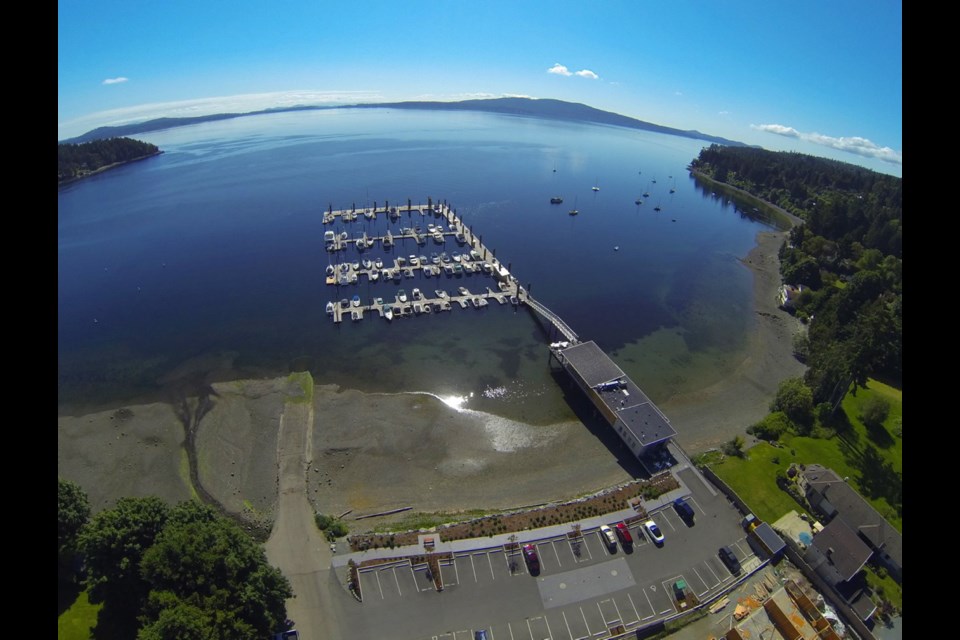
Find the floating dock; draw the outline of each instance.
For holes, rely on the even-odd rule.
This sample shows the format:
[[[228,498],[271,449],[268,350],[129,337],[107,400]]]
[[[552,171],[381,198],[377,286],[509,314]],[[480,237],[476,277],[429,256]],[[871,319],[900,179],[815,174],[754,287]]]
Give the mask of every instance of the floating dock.
[[[343,293],[361,281],[393,283],[399,288],[388,300],[378,296],[365,303],[356,294],[328,303],[327,312],[337,324],[344,320],[359,321],[371,313],[387,320],[449,311],[458,306],[462,309],[481,309],[493,302],[500,304],[526,305],[537,318],[548,325],[548,336],[564,339],[550,343],[550,355],[562,366],[640,462],[653,474],[672,464],[666,445],[677,434],[666,417],[646,395],[594,341],[582,342],[572,328],[540,302],[532,298],[513,275],[482,242],[447,203],[428,200],[427,205],[408,202],[406,207],[390,207],[338,210],[328,209],[323,218],[324,224],[349,223],[362,218],[374,220],[383,215],[397,223],[405,214],[408,226],[376,236],[363,231],[353,235],[346,231],[325,231],[325,249],[334,256],[353,247],[360,256],[328,265],[326,282]],[[364,257],[364,252],[378,245],[385,249],[406,245],[416,252],[404,257],[370,259]],[[444,250],[450,240],[459,248],[448,255]],[[429,258],[425,254],[428,243],[434,248]],[[465,276],[488,278],[489,284]],[[432,219],[444,222],[425,222]]]
[[[397,233],[388,229],[384,235],[371,235],[364,231],[352,235],[346,231],[325,231],[325,249],[334,256],[353,247],[359,254],[351,259],[329,264],[325,283],[337,287],[341,294],[361,281],[391,283],[401,288],[389,299],[378,297],[362,302],[349,295],[328,304],[327,312],[336,324],[346,320],[358,321],[371,312],[390,320],[405,317],[448,311],[455,307],[480,309],[492,303],[519,305],[527,301],[527,293],[511,273],[482,242],[446,202],[436,203],[430,201],[426,204],[411,204],[400,208],[392,207],[339,210],[330,209],[323,214],[324,225],[384,217],[399,223],[402,214],[410,221]],[[412,252],[409,257],[367,258],[364,252],[378,245],[386,250],[407,245]],[[448,280],[465,283],[464,276],[490,277],[490,284],[471,283],[472,287],[456,286]],[[415,283],[420,294],[414,300],[413,289],[407,296],[404,288]],[[446,249],[449,241],[455,247],[448,256]],[[415,225],[413,216],[421,217]],[[425,222],[431,218],[439,222]],[[434,248],[426,249],[428,243]]]

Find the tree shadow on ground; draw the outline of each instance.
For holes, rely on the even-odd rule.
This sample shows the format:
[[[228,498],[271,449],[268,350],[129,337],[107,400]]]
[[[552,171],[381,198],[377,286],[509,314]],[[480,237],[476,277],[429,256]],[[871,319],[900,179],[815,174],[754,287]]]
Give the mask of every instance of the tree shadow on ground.
[[[865,442],[859,447],[844,436],[839,436],[840,449],[846,460],[859,474],[857,481],[860,493],[871,499],[884,499],[895,510],[898,515],[902,515],[902,474],[894,469],[892,463],[884,459],[873,445]]]
[[[58,567],[58,617],[70,608],[77,599],[82,589],[80,584],[75,580],[73,572],[62,567]]]
[[[863,453],[858,469],[861,475],[859,481],[862,490],[871,498],[883,498],[900,514],[902,510],[902,475],[893,468],[892,463],[883,459],[874,447],[868,446]]]
[[[867,426],[867,433],[870,440],[878,447],[882,449],[889,449],[895,444],[895,440],[882,424],[880,425]]]
[[[137,615],[139,607],[132,612],[117,606],[110,606],[110,603],[105,602],[103,607],[99,612],[96,624],[91,630],[91,640],[114,640],[120,638],[135,638],[138,630]]]

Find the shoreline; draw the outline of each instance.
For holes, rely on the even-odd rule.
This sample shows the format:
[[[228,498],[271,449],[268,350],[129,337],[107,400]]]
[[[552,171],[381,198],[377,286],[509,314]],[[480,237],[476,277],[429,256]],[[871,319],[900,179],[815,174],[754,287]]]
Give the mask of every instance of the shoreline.
[[[477,508],[495,510],[567,499],[633,480],[637,470],[611,428],[574,421],[547,426],[533,426],[476,411],[459,411],[424,393],[370,393],[319,384],[313,388],[313,460],[308,469],[308,495],[317,512],[338,514],[352,509],[356,515],[406,507],[423,512],[459,512]],[[58,418],[58,473],[86,488],[95,512],[122,495],[156,495],[173,502],[196,496],[187,472],[182,406],[155,401]],[[711,386],[672,397],[659,405],[678,432],[678,442],[688,452],[699,452],[722,444],[768,413],[769,404],[781,379],[802,374],[804,367],[792,357],[792,338],[798,321],[777,307],[776,294],[780,284],[778,250],[786,231],[759,231],[753,248],[738,261],[753,273],[753,320],[743,358],[732,374]],[[211,382],[213,406],[198,419],[197,454],[201,487],[228,510],[259,522],[271,522],[276,509],[276,439],[286,397],[298,390],[288,377]],[[375,518],[361,521],[366,529],[399,519]],[[195,400],[186,400],[196,413]]]
[[[154,157],[163,154],[163,149],[156,152],[135,158],[103,166],[84,174],[80,175],[58,182],[58,188],[64,186],[80,181],[86,178],[94,176],[115,168]]]
[[[781,284],[778,251],[788,231],[761,231],[757,233],[756,245],[739,262],[753,274],[752,299],[753,328],[749,330],[743,359],[737,366],[733,374],[705,388],[674,396],[659,405],[679,433],[677,439],[687,452],[698,453],[718,446],[735,436],[744,434],[745,429],[769,413],[769,405],[781,380],[801,375],[806,367],[793,357],[792,339],[799,326],[798,320],[778,307],[776,296]]]

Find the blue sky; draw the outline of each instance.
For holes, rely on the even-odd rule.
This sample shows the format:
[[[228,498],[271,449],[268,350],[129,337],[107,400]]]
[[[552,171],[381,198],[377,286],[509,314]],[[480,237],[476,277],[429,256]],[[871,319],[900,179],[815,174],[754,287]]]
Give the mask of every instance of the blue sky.
[[[793,150],[855,163],[886,173],[902,176],[902,3],[885,0],[807,0],[803,2],[658,0],[572,2],[373,0],[333,1],[170,0],[155,3],[106,0],[60,0],[58,7],[58,140],[101,126],[166,116],[252,110],[279,105],[458,99],[512,95],[569,100],[679,129],[692,129],[777,150]]]

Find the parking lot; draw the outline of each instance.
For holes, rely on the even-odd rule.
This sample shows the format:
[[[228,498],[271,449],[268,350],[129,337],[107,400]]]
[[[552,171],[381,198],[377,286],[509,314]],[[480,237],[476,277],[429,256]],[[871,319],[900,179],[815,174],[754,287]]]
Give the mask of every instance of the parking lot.
[[[607,545],[598,528],[584,529],[576,539],[571,531],[535,540],[521,539],[535,547],[541,571],[531,576],[519,544],[476,549],[456,553],[439,564],[444,590],[438,594],[425,565],[413,566],[407,561],[367,568],[360,572],[364,615],[359,624],[360,635],[373,637],[390,623],[390,637],[470,639],[477,629],[485,629],[491,639],[530,640],[580,640],[604,638],[619,632],[648,626],[681,612],[673,591],[676,582],[682,580],[692,601],[704,602],[723,592],[736,580],[716,554],[720,546],[729,545],[742,565],[744,575],[761,563],[747,543],[739,523],[739,514],[720,496],[687,480],[696,490],[685,498],[696,514],[691,526],[669,505],[648,514],[665,536],[663,546],[654,545],[639,519],[628,523],[632,545]],[[436,631],[423,633],[424,626]]]

